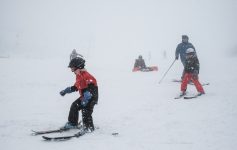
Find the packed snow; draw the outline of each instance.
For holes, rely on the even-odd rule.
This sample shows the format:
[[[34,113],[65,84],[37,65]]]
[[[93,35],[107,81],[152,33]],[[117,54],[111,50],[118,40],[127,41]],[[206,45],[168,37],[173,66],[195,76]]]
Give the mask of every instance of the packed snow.
[[[0,1],[0,17],[2,21],[0,25],[0,86],[0,148],[6,150],[24,150],[28,149],[59,150],[70,149],[95,150],[153,150],[157,149],[168,150],[233,150],[237,148],[237,103],[236,99],[237,79],[237,28],[237,4],[236,0],[216,1],[212,0],[208,1],[183,0],[176,2],[169,0],[154,1],[150,0],[106,1],[83,1],[45,0],[34,2],[29,0],[17,1]],[[59,91],[74,84],[75,76],[68,67],[69,56],[73,48],[77,49],[79,53],[85,56],[87,70],[97,78],[99,90],[99,101],[94,110],[93,117],[96,130],[81,137],[59,142],[48,142],[43,140],[41,136],[31,136],[32,130],[39,130],[56,129],[66,124],[70,104],[80,96],[77,92],[60,97]],[[187,34],[190,38],[190,42],[195,46],[201,66],[199,78],[201,83],[211,83],[204,87],[206,94],[195,99],[187,100],[173,98],[180,93],[180,83],[171,82],[175,79],[180,79],[183,67],[180,60],[176,61],[163,80],[159,82],[174,60],[175,47],[181,40],[181,34]],[[133,65],[138,55],[143,55],[148,66],[158,65],[159,70],[152,72],[132,72]],[[73,130],[68,132],[49,134],[48,136],[72,135],[78,131]],[[194,86],[188,85],[188,94],[192,95],[197,92]],[[111,133],[119,133],[115,136]]]

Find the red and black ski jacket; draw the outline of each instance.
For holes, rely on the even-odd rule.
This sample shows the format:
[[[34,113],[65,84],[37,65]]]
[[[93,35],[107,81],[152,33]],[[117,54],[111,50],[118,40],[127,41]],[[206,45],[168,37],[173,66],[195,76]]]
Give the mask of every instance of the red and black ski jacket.
[[[98,101],[98,88],[96,79],[90,74],[85,70],[84,70],[79,73],[81,74],[76,75],[76,80],[75,84],[70,88],[74,91],[77,91],[77,89],[82,97],[85,91],[89,91],[92,95],[92,99],[96,104]]]

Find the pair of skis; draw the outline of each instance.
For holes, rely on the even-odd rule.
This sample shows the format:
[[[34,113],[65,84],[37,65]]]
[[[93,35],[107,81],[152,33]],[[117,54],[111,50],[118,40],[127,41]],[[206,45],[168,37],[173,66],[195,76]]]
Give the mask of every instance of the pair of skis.
[[[78,133],[72,135],[66,136],[58,136],[52,137],[46,136],[42,136],[43,139],[47,141],[63,141],[68,140],[74,138],[78,138],[88,133],[91,133],[82,129],[77,129],[80,130]],[[32,130],[33,134],[32,132],[32,135],[41,135],[53,133],[60,133],[71,130],[73,129],[57,129],[55,130],[50,130],[40,131],[36,131]],[[115,137],[119,135],[119,133],[118,132],[114,132],[110,134]],[[96,129],[99,129],[99,127],[96,127]]]
[[[62,136],[54,137],[42,136],[42,138],[48,141],[66,140],[76,137],[78,138],[78,137],[82,136],[86,133],[83,129],[83,126],[80,120],[79,125],[78,127],[73,129],[61,128],[53,130],[48,130],[38,131],[32,130],[32,135],[41,135],[55,133],[60,133],[65,132],[71,130],[78,130],[79,132],[70,136]]]
[[[77,133],[69,136],[60,136],[52,137],[46,136],[42,136],[43,139],[49,141],[55,141],[60,140],[58,141],[63,140],[68,140],[72,138],[77,137],[77,138],[82,136],[87,132],[83,130],[78,128],[78,129],[75,130],[81,130]],[[41,135],[53,133],[60,133],[65,132],[70,130],[72,129],[58,129],[54,130],[50,130],[40,131],[36,131],[32,130],[33,134],[32,132],[32,135]]]
[[[69,136],[60,136],[54,137],[42,136],[42,138],[48,141],[57,141],[68,140],[72,138],[76,138],[74,137],[78,138],[84,135],[85,133],[86,135],[86,131],[82,130],[77,133]]]

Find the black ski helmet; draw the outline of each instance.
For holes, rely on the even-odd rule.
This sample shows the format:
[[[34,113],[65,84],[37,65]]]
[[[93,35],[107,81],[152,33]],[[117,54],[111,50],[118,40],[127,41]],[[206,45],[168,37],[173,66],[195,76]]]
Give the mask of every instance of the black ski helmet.
[[[85,64],[85,60],[83,58],[77,57],[75,58],[73,58],[70,62],[68,67],[71,68],[84,69]]]

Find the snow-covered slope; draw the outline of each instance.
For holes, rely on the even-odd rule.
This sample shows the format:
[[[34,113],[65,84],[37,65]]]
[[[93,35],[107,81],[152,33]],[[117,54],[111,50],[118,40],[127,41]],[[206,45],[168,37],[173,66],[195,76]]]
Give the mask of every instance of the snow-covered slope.
[[[105,0],[96,1],[92,0],[85,1],[45,0],[38,1],[26,0],[13,0],[9,1],[3,0],[0,3],[0,140],[0,149],[9,150],[24,150],[28,149],[49,150],[81,149],[86,150],[152,150],[156,149],[169,150],[234,150],[237,146],[237,103],[236,99],[237,79],[237,45],[236,41],[237,37],[237,0],[218,1],[214,0],[182,0],[178,1],[166,0],[121,0],[117,1]],[[59,91],[74,83],[74,74],[67,68],[69,55],[74,47],[85,56],[87,70],[97,78],[99,87],[99,103],[95,107],[93,115],[95,124],[99,129],[90,134],[64,142],[44,142],[40,136],[31,136],[31,130],[54,129],[62,126],[66,122],[70,105],[78,97],[78,93],[73,93],[61,98]],[[181,34],[187,34],[190,38],[190,42],[194,44],[201,64],[200,77],[201,83],[210,82],[209,86],[204,87],[206,94],[196,99],[188,100],[176,100],[173,98],[179,94],[180,84],[171,82],[172,79],[179,79],[182,71],[182,66],[179,60],[174,64],[162,82],[158,83],[174,59],[174,52],[177,45],[181,40]],[[147,65],[158,65],[159,72],[132,72],[133,62],[139,55],[143,55]],[[189,86],[187,91],[191,94],[196,92],[194,86]],[[75,133],[71,132],[51,135],[69,135]],[[111,136],[112,132],[118,132],[119,136]]]
[[[42,140],[41,136],[31,136],[31,130],[52,129],[58,128],[66,122],[70,105],[78,96],[78,92],[64,97],[59,96],[58,92],[62,89],[74,83],[74,74],[66,67],[69,60],[59,59],[1,59],[0,65],[1,69],[0,110],[1,117],[0,124],[0,142],[2,148],[10,150],[17,149],[21,150],[26,149],[70,149],[75,148],[88,149],[139,149],[143,150],[148,149],[193,149],[197,150],[202,149],[212,150],[221,149],[226,149],[231,150],[236,148],[237,130],[236,131],[237,124],[236,120],[237,112],[236,91],[237,87],[236,82],[236,67],[230,64],[236,64],[236,58],[229,59],[225,59],[226,64],[216,62],[217,68],[210,72],[200,74],[200,80],[203,82],[210,82],[210,86],[205,86],[206,94],[198,99],[188,100],[174,100],[174,98],[179,92],[180,84],[171,82],[172,79],[179,78],[181,70],[179,67],[180,62],[176,62],[174,66],[160,85],[158,82],[169,64],[167,59],[162,62],[165,64],[158,72],[132,73],[131,68],[127,67],[110,68],[97,65],[92,65],[94,61],[88,60],[91,64],[87,66],[88,70],[97,77],[100,95],[99,103],[96,107],[93,115],[95,124],[99,129],[94,132],[79,139],[76,138],[66,142],[55,142],[49,143]],[[188,86],[189,93],[194,93],[196,92],[193,86]],[[221,73],[218,68],[224,68],[228,65],[228,69]],[[110,134],[114,132],[119,132],[119,135],[115,137]],[[68,132],[61,135],[69,135],[74,132]],[[204,74],[211,75],[204,78]],[[209,67],[212,63],[204,65]]]

